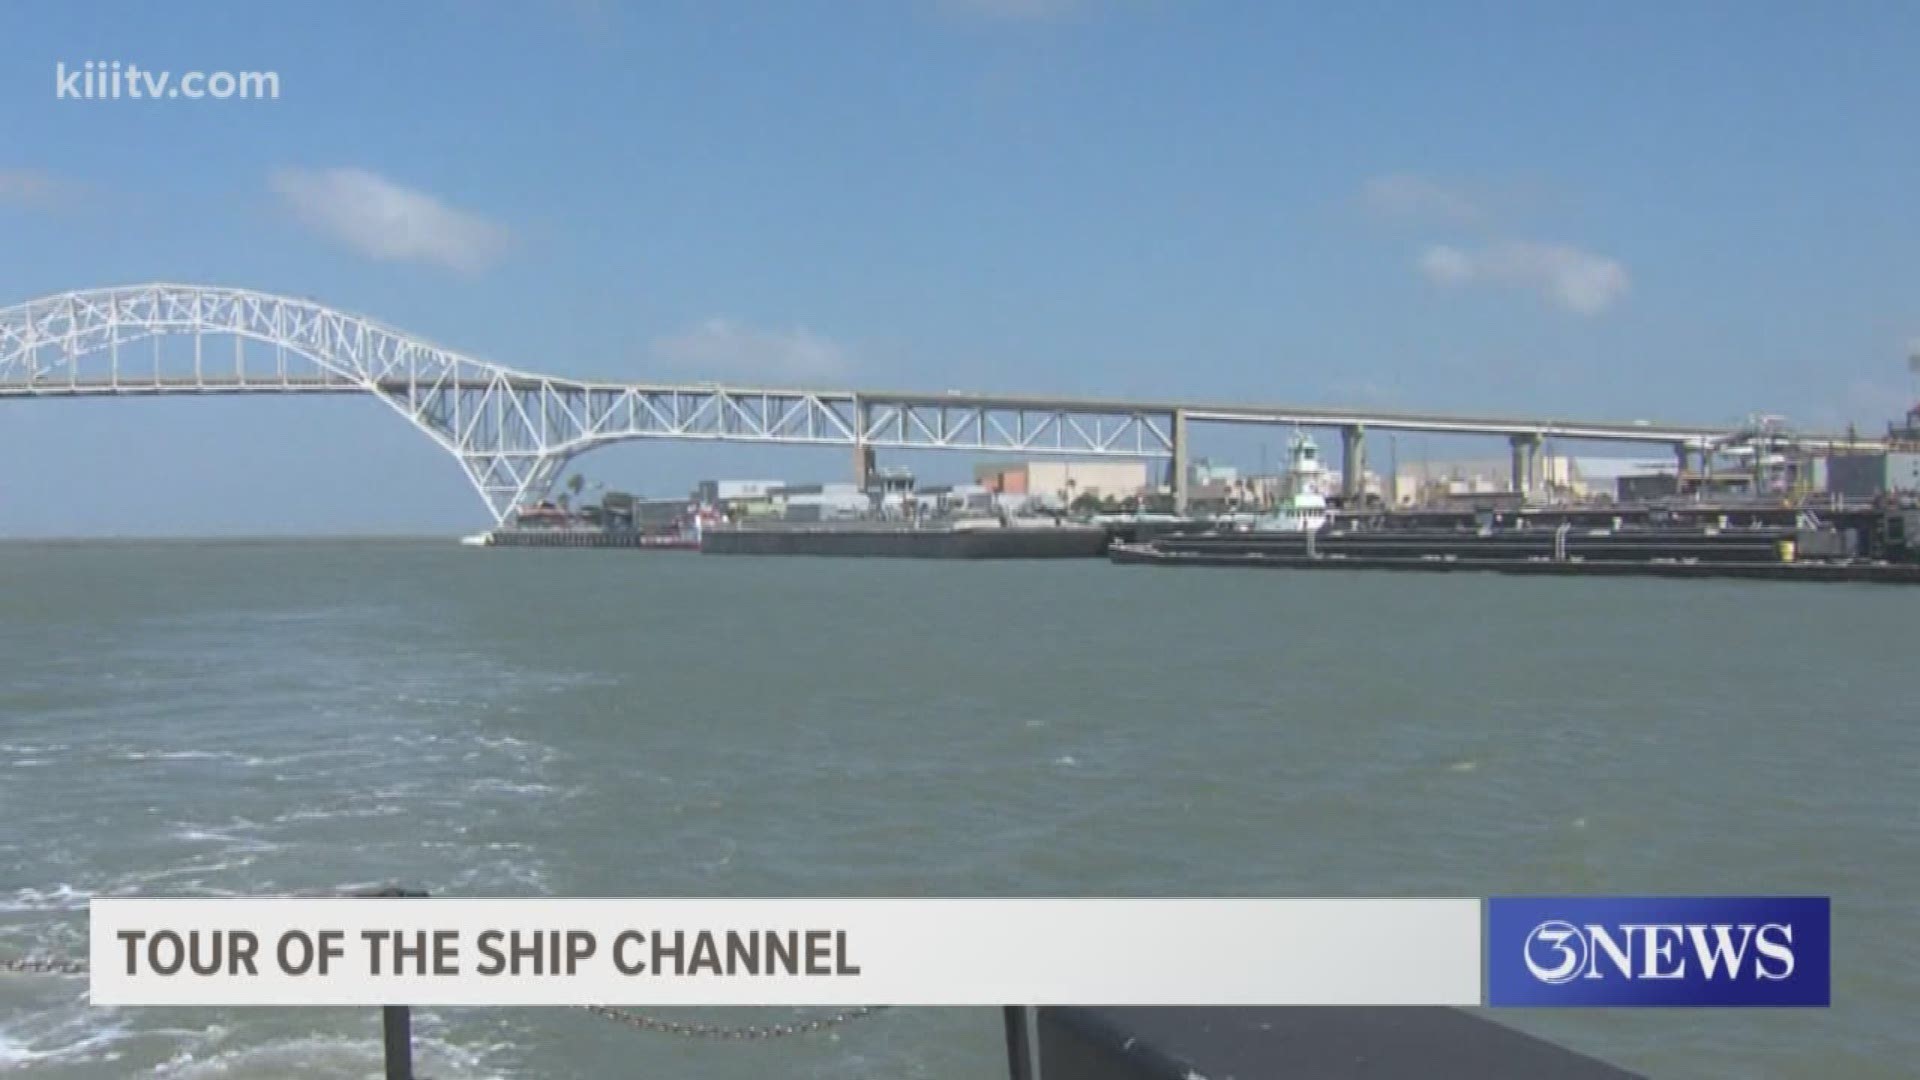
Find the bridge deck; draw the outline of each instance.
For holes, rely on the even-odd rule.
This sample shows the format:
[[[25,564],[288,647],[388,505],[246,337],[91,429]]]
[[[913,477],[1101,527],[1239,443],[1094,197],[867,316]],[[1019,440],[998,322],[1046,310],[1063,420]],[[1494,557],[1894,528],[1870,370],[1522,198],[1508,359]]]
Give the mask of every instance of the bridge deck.
[[[601,383],[514,374],[499,382],[492,378],[445,379],[433,385],[436,390],[482,392],[503,384],[519,392],[611,393],[693,397],[722,394],[735,398],[789,399],[802,396],[828,403],[914,409],[1168,417],[1181,412],[1190,422],[1278,424],[1496,436],[1514,435],[1656,444],[1693,443],[1735,437],[1740,431],[1724,426],[1340,409],[1311,406],[1212,403],[947,392],[939,393],[728,386],[701,384]],[[367,385],[340,377],[211,375],[200,377],[46,379],[30,382],[0,380],[0,397],[279,393],[365,393]],[[1804,444],[1881,449],[1883,440],[1801,434],[1795,439]],[[399,378],[376,380],[377,389],[397,395],[425,386]]]
[[[1336,409],[1313,406],[1133,400],[1044,395],[596,382],[551,377],[494,364],[310,300],[234,288],[155,283],[64,293],[0,309],[0,398],[102,398],[169,395],[375,393],[454,456],[499,523],[528,501],[542,498],[573,456],[610,443],[633,439],[729,440],[776,444],[957,451],[971,453],[1175,459],[1176,502],[1183,500],[1189,432],[1195,422],[1341,427],[1348,461],[1363,460],[1366,429],[1511,437],[1517,477],[1531,477],[1542,439],[1626,442],[1692,452],[1752,434],[1755,446],[1778,446],[1785,435],[1708,425]],[[1791,443],[1878,449],[1880,442],[1798,434]]]

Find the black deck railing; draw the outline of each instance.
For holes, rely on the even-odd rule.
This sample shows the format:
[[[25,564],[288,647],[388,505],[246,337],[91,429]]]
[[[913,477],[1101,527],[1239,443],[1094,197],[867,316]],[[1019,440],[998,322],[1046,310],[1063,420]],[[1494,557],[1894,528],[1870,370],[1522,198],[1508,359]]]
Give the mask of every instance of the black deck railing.
[[[1631,1080],[1637,1075],[1459,1009],[1435,1007],[1315,1007],[1275,1008],[1061,1007],[1006,1011],[1011,1080],[1189,1080],[1193,1077],[1260,1077],[1275,1080],[1391,1080],[1454,1076],[1493,1080]]]
[[[1413,1080],[1436,1076],[1471,1076],[1483,1080],[1634,1080],[1638,1075],[1458,1009],[1321,1007],[1229,1008],[1135,1007],[1008,1007],[1002,1008],[1009,1080],[1190,1080],[1194,1077],[1263,1077],[1275,1080]],[[385,1080],[413,1080],[409,1010],[405,1005],[384,1007]]]

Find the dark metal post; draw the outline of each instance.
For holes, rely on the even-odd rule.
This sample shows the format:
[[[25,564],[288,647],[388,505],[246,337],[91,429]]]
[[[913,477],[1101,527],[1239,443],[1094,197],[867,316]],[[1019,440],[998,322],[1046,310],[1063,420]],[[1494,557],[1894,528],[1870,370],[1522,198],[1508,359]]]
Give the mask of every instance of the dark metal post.
[[[383,1006],[383,1029],[385,1080],[414,1080],[411,1053],[410,1007],[402,1005]]]
[[[1008,1056],[1010,1080],[1037,1080],[1033,1060],[1033,1030],[1031,1024],[1031,1013],[1026,1006],[1005,1006],[1003,1010]]]
[[[411,1049],[411,1027],[410,1008],[404,1004],[383,1006],[382,1015],[385,1080],[414,1080]],[[350,894],[361,898],[385,899],[406,898],[426,898],[429,893],[393,886],[388,886],[358,891]]]

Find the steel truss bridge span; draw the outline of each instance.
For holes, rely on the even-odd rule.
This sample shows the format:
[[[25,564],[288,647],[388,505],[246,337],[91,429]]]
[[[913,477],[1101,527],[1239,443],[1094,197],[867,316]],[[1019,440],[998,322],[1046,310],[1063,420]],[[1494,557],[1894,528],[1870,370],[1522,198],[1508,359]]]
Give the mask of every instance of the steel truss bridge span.
[[[307,300],[241,289],[172,284],[151,284],[62,293],[0,310],[0,398],[221,394],[366,393],[375,396],[454,456],[498,523],[527,501],[544,497],[572,457],[607,443],[653,438],[853,447],[858,462],[874,449],[954,450],[962,452],[1185,459],[1189,422],[1260,422],[1342,427],[1352,454],[1364,429],[1503,435],[1536,444],[1544,438],[1604,439],[1703,448],[1738,435],[1725,428],[1484,418],[1418,414],[948,393],[911,393],[580,381],[522,371],[467,356],[377,322]]]
[[[983,401],[915,401],[842,391],[586,382],[531,373],[472,358],[376,322],[306,300],[239,289],[156,284],[63,293],[0,310],[0,397],[285,393],[371,393],[454,455],[498,522],[528,500],[544,497],[570,458],[610,442],[654,438],[1117,457],[1168,457],[1172,451],[1171,420],[1141,407],[1001,406]],[[162,349],[162,338],[185,339],[187,348]]]

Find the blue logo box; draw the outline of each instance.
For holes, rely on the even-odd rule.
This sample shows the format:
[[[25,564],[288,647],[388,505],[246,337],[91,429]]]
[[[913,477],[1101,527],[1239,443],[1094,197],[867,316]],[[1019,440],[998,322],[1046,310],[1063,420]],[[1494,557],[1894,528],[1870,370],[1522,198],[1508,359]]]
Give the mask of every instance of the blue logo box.
[[[1487,910],[1487,1004],[1512,1007],[1827,1007],[1830,1003],[1830,899],[1822,897],[1526,897],[1489,899]]]

